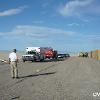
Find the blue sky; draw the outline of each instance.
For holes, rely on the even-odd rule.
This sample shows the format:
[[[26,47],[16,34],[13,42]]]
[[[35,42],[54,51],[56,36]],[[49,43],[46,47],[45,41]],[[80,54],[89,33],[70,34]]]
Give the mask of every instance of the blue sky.
[[[100,49],[100,4],[100,0],[0,0],[0,50],[10,50],[14,48],[15,48],[19,50],[25,50],[25,47],[30,46],[39,46],[43,47],[45,46],[52,47],[60,51],[76,52],[81,51],[89,51],[97,49]]]

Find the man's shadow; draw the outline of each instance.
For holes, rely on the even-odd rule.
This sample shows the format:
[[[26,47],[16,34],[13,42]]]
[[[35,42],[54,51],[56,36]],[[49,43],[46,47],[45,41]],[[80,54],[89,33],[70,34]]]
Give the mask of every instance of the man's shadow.
[[[16,83],[16,84],[21,82],[28,78],[40,76],[49,75],[55,74],[57,72],[49,72],[45,73],[37,73],[25,76],[21,76],[17,79],[19,79]]]
[[[33,77],[43,75],[41,76],[46,75],[55,74],[57,72],[49,72],[45,73],[40,73],[42,74],[38,73],[30,75],[24,76],[19,77],[19,79],[24,78]]]

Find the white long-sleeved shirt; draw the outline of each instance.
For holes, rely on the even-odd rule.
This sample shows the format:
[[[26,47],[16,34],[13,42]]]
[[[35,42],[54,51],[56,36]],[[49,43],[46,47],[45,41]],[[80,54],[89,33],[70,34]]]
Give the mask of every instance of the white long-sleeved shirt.
[[[17,56],[15,52],[13,52],[9,54],[9,57],[11,62],[16,61],[17,61]]]

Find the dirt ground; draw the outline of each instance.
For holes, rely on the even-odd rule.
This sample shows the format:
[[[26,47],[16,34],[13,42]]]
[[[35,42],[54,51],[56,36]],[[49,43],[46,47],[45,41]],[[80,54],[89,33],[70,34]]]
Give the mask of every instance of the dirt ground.
[[[24,63],[20,61],[18,64],[19,74],[19,79],[12,79],[11,76],[10,72],[10,68],[9,64],[0,63],[0,100],[100,100],[100,96],[92,95],[97,92],[98,94],[100,91],[100,62],[92,59],[87,58],[71,57],[70,58],[63,61],[43,62],[26,62]]]
[[[8,51],[3,51],[1,52],[0,50],[0,59],[7,60],[8,60],[9,54],[10,53],[12,52]],[[17,52],[17,55],[20,60],[21,58],[24,53],[25,52]]]

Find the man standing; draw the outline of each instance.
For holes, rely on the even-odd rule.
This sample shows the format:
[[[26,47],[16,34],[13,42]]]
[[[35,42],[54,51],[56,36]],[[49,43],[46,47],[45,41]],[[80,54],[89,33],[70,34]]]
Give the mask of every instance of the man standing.
[[[11,67],[11,74],[12,78],[18,78],[18,70],[17,65],[18,59],[16,53],[16,49],[13,49],[13,52],[9,54],[9,63]]]

